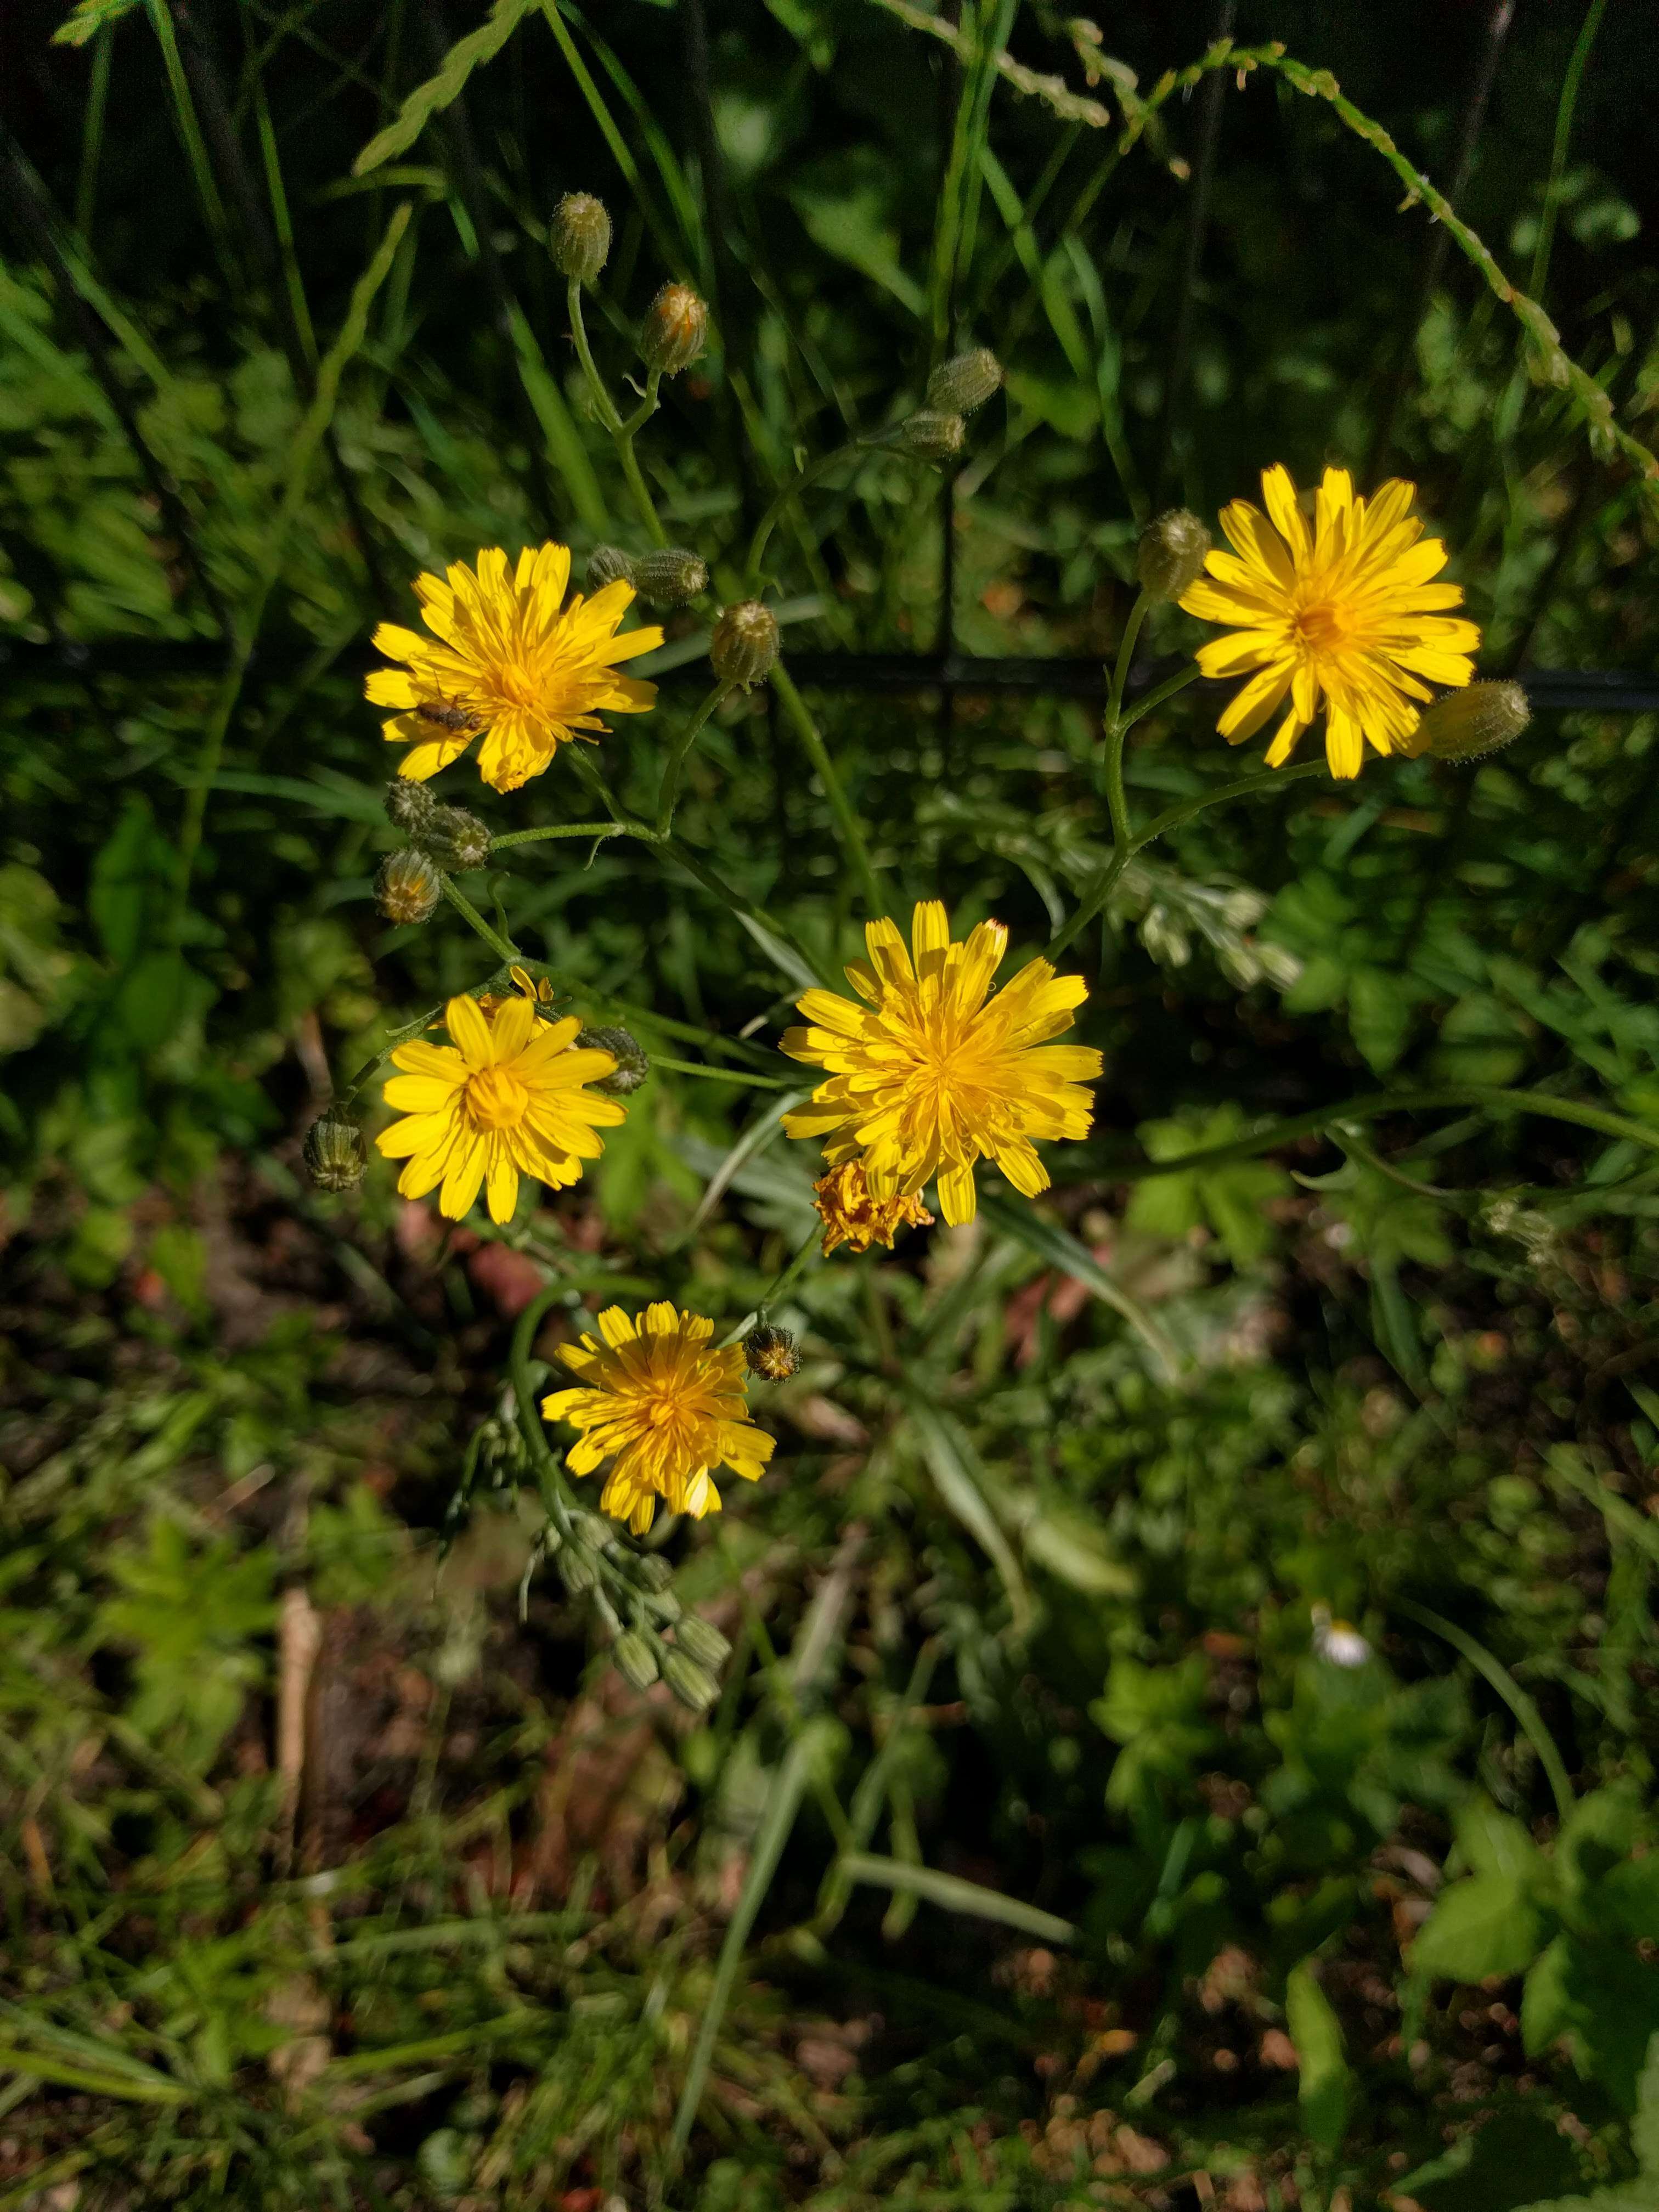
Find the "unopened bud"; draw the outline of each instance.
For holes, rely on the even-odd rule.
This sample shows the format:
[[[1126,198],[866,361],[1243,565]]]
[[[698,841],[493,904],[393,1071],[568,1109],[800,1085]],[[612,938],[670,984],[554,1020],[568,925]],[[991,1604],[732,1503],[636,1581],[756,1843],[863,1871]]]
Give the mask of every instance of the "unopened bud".
[[[627,1097],[645,1081],[649,1073],[649,1058],[631,1034],[619,1025],[581,1029],[575,1040],[576,1049],[609,1052],[617,1063],[612,1073],[593,1080],[587,1087],[611,1097]]]
[[[708,587],[708,565],[696,554],[684,548],[668,547],[642,556],[633,561],[633,580],[641,597],[653,605],[673,607],[689,604]]]
[[[724,684],[750,687],[765,678],[779,658],[780,629],[772,611],[758,601],[746,600],[723,608],[717,620],[710,642],[710,660],[716,675]]]
[[[901,435],[907,449],[921,459],[942,464],[960,453],[965,435],[965,423],[960,413],[928,408],[912,414],[901,424]]]
[[[961,354],[935,367],[929,378],[926,397],[926,408],[945,414],[967,415],[990,399],[1003,383],[1003,368],[989,349],[977,348]]]
[[[612,234],[611,220],[602,201],[589,193],[578,192],[564,195],[554,211],[550,230],[550,247],[555,264],[562,274],[581,283],[592,285],[602,270],[609,255]]]
[[[1186,509],[1171,509],[1156,518],[1141,534],[1137,550],[1137,576],[1143,589],[1153,600],[1177,601],[1203,574],[1205,560],[1213,544],[1210,532],[1195,514]]]
[[[426,823],[416,832],[421,849],[441,867],[452,872],[465,872],[483,867],[488,860],[492,843],[487,826],[467,810],[446,805],[436,807]]]
[[[598,1581],[598,1566],[592,1553],[585,1547],[574,1542],[566,1542],[557,1555],[557,1571],[568,1593],[573,1596],[580,1595],[594,1589]]]
[[[429,820],[439,804],[426,784],[399,776],[388,784],[384,798],[385,812],[393,826],[406,832],[413,832]]]
[[[678,1650],[668,1652],[662,1664],[662,1677],[677,1699],[695,1712],[705,1711],[716,1702],[719,1693],[718,1683],[684,1653]]]
[[[586,576],[589,590],[595,592],[618,580],[634,584],[635,580],[634,560],[620,548],[606,544],[593,549],[587,560]]]
[[[647,1590],[655,1593],[665,1591],[672,1580],[673,1569],[668,1561],[659,1553],[644,1553],[637,1557],[635,1563],[635,1578],[640,1585]]]
[[[744,1340],[742,1347],[750,1373],[776,1382],[789,1379],[798,1370],[800,1364],[799,1346],[792,1333],[773,1325],[760,1325]]]
[[[611,1657],[617,1670],[635,1691],[647,1691],[659,1679],[659,1669],[656,1650],[649,1638],[636,1629],[629,1629],[618,1636],[612,1648]]]
[[[424,853],[410,846],[388,856],[380,865],[374,880],[374,897],[380,914],[393,923],[406,925],[423,923],[429,919],[441,897],[441,879],[436,868]]]
[[[675,1648],[710,1673],[717,1674],[731,1657],[731,1645],[722,1633],[705,1620],[695,1614],[686,1614],[675,1628]]]
[[[663,374],[676,375],[702,353],[706,342],[708,316],[707,306],[696,292],[684,284],[671,282],[663,286],[651,302],[641,325],[638,349],[649,368]]]
[[[309,1128],[302,1147],[302,1161],[313,1182],[322,1189],[337,1192],[354,1188],[362,1181],[366,1170],[366,1153],[362,1133],[354,1120],[331,1107]]]
[[[1524,687],[1514,681],[1481,681],[1443,696],[1422,712],[1416,729],[1401,742],[1401,749],[1414,758],[1426,754],[1450,763],[1478,758],[1509,744],[1527,728],[1532,715]]]
[[[684,1608],[680,1599],[672,1589],[665,1589],[648,1595],[644,1601],[653,1619],[671,1626],[680,1620]]]

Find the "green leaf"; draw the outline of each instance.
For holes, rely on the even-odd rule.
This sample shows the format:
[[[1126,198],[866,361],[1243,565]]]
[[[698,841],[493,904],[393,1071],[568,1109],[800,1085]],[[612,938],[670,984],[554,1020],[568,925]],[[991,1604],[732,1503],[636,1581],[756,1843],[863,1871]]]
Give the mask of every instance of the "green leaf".
[[[1356,1047],[1376,1073],[1385,1073],[1399,1060],[1408,1036],[1416,992],[1398,975],[1372,966],[1355,969],[1349,981],[1347,1000],[1351,1030]]]
[[[1410,1966],[1414,1974],[1474,1984],[1490,1976],[1519,1974],[1531,1964],[1547,1939],[1545,1917],[1533,1900],[1524,1881],[1515,1875],[1489,1872],[1452,1884],[1441,1896],[1411,1948]]]
[[[1298,2103],[1304,2126],[1311,2140],[1327,2152],[1335,2151],[1346,2128],[1352,2079],[1346,2061],[1341,2027],[1313,1972],[1311,1962],[1305,1960],[1289,1974],[1286,1990],[1286,2028],[1297,2055],[1299,2069]]]
[[[1522,1822],[1500,1811],[1485,1795],[1476,1795],[1460,1809],[1455,1826],[1457,1843],[1474,1875],[1516,1880],[1530,1889],[1548,1880],[1548,1863]]]
[[[496,0],[489,20],[452,46],[436,73],[410,92],[396,119],[363,148],[352,165],[352,175],[360,177],[406,150],[416,142],[432,115],[444,109],[460,95],[473,70],[495,58],[535,0]]]
[[[1524,2051],[1530,2057],[1538,2057],[1547,2051],[1571,2026],[1572,2008],[1565,1979],[1573,1939],[1565,1933],[1557,1936],[1534,1963],[1526,1976],[1520,2013]]]

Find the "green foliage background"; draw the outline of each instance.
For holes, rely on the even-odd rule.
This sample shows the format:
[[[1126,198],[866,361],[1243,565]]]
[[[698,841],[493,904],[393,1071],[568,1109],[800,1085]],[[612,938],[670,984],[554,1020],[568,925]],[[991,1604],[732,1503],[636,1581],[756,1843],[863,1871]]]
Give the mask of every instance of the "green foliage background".
[[[769,1048],[800,978],[672,856],[611,843],[530,848],[521,869],[479,883],[517,939],[601,1018],[626,1018],[661,1060],[598,1173],[496,1239],[439,1238],[402,1210],[380,1170],[331,1200],[307,1189],[298,1142],[330,1083],[434,998],[480,980],[459,926],[388,929],[369,884],[388,827],[364,641],[410,579],[485,544],[644,544],[607,441],[586,413],[545,225],[567,190],[601,192],[617,220],[589,328],[618,377],[643,305],[666,275],[709,299],[714,340],[640,452],[654,497],[714,571],[714,596],[672,623],[658,710],[623,725],[601,757],[624,800],[647,815],[750,531],[790,472],[920,404],[929,367],[957,342],[994,346],[1006,389],[948,484],[890,452],[834,473],[772,541],[769,582],[790,653],[1104,657],[1133,599],[1133,545],[1153,507],[1182,498],[1207,515],[1282,459],[1305,483],[1326,461],[1404,471],[1486,631],[1481,668],[1652,671],[1656,639],[1645,467],[1659,404],[1640,9],[1519,5],[1459,204],[1519,310],[1443,227],[1401,204],[1402,161],[1444,186],[1492,15],[1390,1],[1122,8],[1090,29],[1035,0],[85,1],[9,11],[6,259],[0,266],[0,2204],[1222,2205],[1509,2211],[1544,2200],[1646,2205],[1659,2170],[1656,1260],[1651,714],[1550,713],[1475,771],[1374,761],[1357,787],[1287,781],[1225,811],[1196,812],[1130,867],[1074,948],[1106,1058],[1095,1129],[1038,1208],[989,1193],[973,1231],[805,1275],[787,1312],[808,1358],[757,1406],[781,1445],[774,1474],[665,1554],[737,1646],[720,1702],[702,1724],[623,1691],[552,1577],[529,1573],[536,1520],[503,1415],[507,1346],[527,1282],[556,1281],[570,1315],[662,1287],[734,1320],[811,1221],[800,1148],[760,1142],[776,1097],[695,1068],[793,1079]],[[1109,849],[1088,702],[807,687],[839,775],[897,897],[946,896],[958,930],[989,912],[1034,952]],[[689,854],[832,969],[863,918],[827,794],[769,692],[722,711],[692,757],[678,826]],[[1249,765],[1196,692],[1137,731],[1126,772],[1143,823]],[[283,1657],[318,1626],[301,1796],[284,1796]],[[510,801],[445,776],[501,830],[586,804],[562,766]],[[1184,654],[1196,627],[1167,609],[1151,625],[1154,665]],[[1194,227],[1212,86],[1219,88],[1207,222]],[[1370,1656],[1322,1656],[1328,1615],[1357,1625]]]

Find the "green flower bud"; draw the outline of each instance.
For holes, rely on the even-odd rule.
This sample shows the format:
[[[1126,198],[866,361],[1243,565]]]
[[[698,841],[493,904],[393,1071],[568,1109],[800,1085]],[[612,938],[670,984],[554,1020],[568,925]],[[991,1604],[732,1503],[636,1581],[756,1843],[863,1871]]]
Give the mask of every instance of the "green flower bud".
[[[676,375],[702,353],[706,343],[708,314],[706,304],[689,286],[671,281],[661,288],[647,308],[640,332],[639,351],[649,368],[663,374]]]
[[[1003,368],[989,349],[979,348],[964,352],[933,368],[927,386],[926,408],[945,414],[967,415],[990,399],[1003,383]]]
[[[557,1571],[568,1593],[573,1596],[580,1595],[593,1589],[598,1583],[598,1565],[592,1553],[585,1547],[574,1541],[566,1541],[557,1555]]]
[[[366,1170],[366,1152],[362,1133],[356,1122],[338,1109],[330,1108],[308,1130],[302,1148],[303,1163],[313,1182],[322,1189],[337,1192],[354,1188],[362,1181]]]
[[[770,1325],[757,1326],[743,1341],[742,1346],[749,1372],[771,1381],[785,1381],[793,1375],[801,1364],[798,1341],[789,1331]]]
[[[556,268],[567,277],[591,286],[602,270],[609,254],[612,235],[611,222],[604,203],[591,194],[578,192],[564,195],[555,210],[550,229],[550,249]]]
[[[465,872],[483,867],[490,855],[491,838],[485,823],[465,809],[445,805],[436,807],[426,824],[415,833],[420,848],[442,868],[450,872]]]
[[[374,881],[374,897],[380,914],[393,923],[406,925],[423,923],[430,918],[441,897],[441,878],[430,860],[421,851],[410,846],[390,855],[380,866]]]
[[[670,1587],[649,1595],[645,1599],[646,1607],[653,1619],[671,1626],[678,1621],[684,1610],[681,1600]]]
[[[649,1072],[649,1058],[630,1033],[620,1026],[583,1027],[574,1042],[578,1049],[594,1049],[610,1053],[617,1064],[611,1074],[592,1082],[588,1087],[611,1097],[627,1097],[643,1084]]]
[[[905,448],[920,458],[937,463],[947,462],[961,451],[965,434],[965,423],[960,413],[927,408],[911,414],[900,427]]]
[[[1170,509],[1155,519],[1140,535],[1137,553],[1137,576],[1142,587],[1155,601],[1177,601],[1203,573],[1206,556],[1213,544],[1211,533],[1196,515],[1185,509]]]
[[[641,1692],[647,1691],[659,1679],[659,1670],[657,1652],[651,1640],[636,1629],[628,1629],[617,1637],[611,1651],[612,1662],[631,1686]]]
[[[595,548],[587,558],[586,577],[590,592],[596,592],[613,582],[623,580],[631,584],[635,582],[635,564],[632,558],[620,548],[606,544]]]
[[[704,1712],[715,1703],[719,1694],[719,1683],[684,1653],[677,1650],[667,1652],[662,1665],[662,1677],[677,1699],[694,1712]]]
[[[708,588],[708,571],[705,562],[689,550],[670,546],[638,557],[633,563],[633,579],[641,597],[653,605],[672,607],[687,605]]]
[[[653,1593],[665,1592],[672,1578],[673,1571],[670,1563],[659,1553],[645,1553],[636,1557],[635,1566],[635,1581],[644,1589]]]
[[[1505,746],[1526,730],[1532,715],[1524,687],[1512,681],[1480,681],[1443,696],[1423,711],[1415,730],[1401,742],[1401,749],[1414,758],[1426,754],[1452,763],[1475,759]]]
[[[710,659],[716,676],[724,683],[749,688],[766,678],[778,659],[780,629],[774,613],[758,601],[747,600],[723,608],[715,624],[710,643]]]
[[[675,1628],[675,1647],[698,1665],[716,1675],[731,1657],[731,1647],[727,1639],[707,1620],[695,1614],[685,1614]]]
[[[383,801],[388,820],[398,830],[412,833],[427,823],[436,810],[437,802],[428,785],[399,776],[387,787]]]

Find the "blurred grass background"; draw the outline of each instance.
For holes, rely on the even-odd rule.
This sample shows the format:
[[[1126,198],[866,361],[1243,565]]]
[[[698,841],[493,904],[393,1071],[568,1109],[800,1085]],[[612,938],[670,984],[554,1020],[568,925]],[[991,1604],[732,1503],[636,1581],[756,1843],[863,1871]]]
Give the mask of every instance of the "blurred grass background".
[[[299,1174],[299,1139],[338,1073],[434,997],[477,978],[461,934],[386,928],[371,884],[389,757],[360,696],[367,638],[418,569],[550,536],[640,542],[606,441],[587,419],[546,247],[552,205],[597,191],[618,240],[590,322],[618,374],[637,315],[666,276],[695,283],[715,341],[641,453],[669,527],[733,588],[750,531],[797,461],[919,404],[929,365],[953,343],[989,343],[1009,369],[951,483],[869,458],[789,514],[769,564],[840,773],[904,896],[937,892],[1035,951],[1109,842],[1086,699],[844,688],[816,655],[1103,656],[1115,647],[1139,523],[1180,498],[1207,515],[1282,459],[1305,483],[1325,461],[1410,475],[1486,633],[1484,674],[1521,667],[1652,673],[1653,516],[1626,453],[1320,89],[1268,64],[1157,97],[1218,36],[1319,68],[1461,209],[1627,436],[1651,444],[1659,404],[1646,76],[1652,25],[1639,9],[1123,5],[1092,25],[1030,0],[935,15],[878,0],[619,0],[609,9],[496,8],[513,27],[457,97],[376,169],[360,155],[483,10],[384,0],[15,0],[2,21],[7,258],[0,270],[0,2205],[775,2205],[1510,2211],[1590,2189],[1609,2212],[1650,2200],[1659,2075],[1655,1753],[1656,1194],[1644,1143],[1533,1114],[1404,1102],[1523,1088],[1659,1131],[1651,714],[1548,712],[1499,760],[1374,763],[1195,821],[1127,873],[1104,926],[1075,947],[1106,1057],[1094,1138],[1054,1162],[1060,1188],[805,1280],[790,1314],[809,1358],[761,1403],[777,1470],[717,1522],[674,1533],[675,1589],[738,1645],[721,1702],[704,1724],[625,1689],[546,1576],[501,1414],[512,1319],[550,1273],[577,1302],[642,1298],[672,1275],[690,1304],[735,1315],[810,1219],[809,1167],[758,1136],[773,1095],[659,1071],[597,1172],[499,1238],[448,1233],[380,1172],[331,1200]],[[627,1019],[660,1056],[775,1073],[770,1057],[797,981],[672,862],[555,846],[490,884],[516,935],[597,1016]],[[832,965],[854,948],[859,911],[824,796],[770,694],[734,702],[704,736],[679,817],[686,844]],[[659,708],[606,739],[612,782],[646,810],[697,693],[710,602],[672,620]],[[1130,747],[1131,800],[1144,817],[1239,767],[1190,694]],[[556,769],[507,802],[444,780],[500,830],[576,803]],[[1303,1116],[1327,1127],[1173,1176],[1148,1164]],[[1320,1608],[1357,1624],[1371,1656],[1321,1657]],[[1195,626],[1164,611],[1152,662],[1190,650]],[[719,2033],[677,2133],[698,2024]]]

